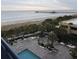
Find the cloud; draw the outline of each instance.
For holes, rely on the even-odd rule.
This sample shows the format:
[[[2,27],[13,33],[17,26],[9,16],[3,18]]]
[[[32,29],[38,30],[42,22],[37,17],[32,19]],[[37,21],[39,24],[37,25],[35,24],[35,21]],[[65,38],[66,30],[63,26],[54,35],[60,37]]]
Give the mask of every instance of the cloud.
[[[2,10],[6,10],[4,9],[9,10],[23,10],[21,9],[26,10],[61,10],[59,9],[64,10],[76,9],[77,8],[76,4],[77,4],[76,0],[1,0]]]

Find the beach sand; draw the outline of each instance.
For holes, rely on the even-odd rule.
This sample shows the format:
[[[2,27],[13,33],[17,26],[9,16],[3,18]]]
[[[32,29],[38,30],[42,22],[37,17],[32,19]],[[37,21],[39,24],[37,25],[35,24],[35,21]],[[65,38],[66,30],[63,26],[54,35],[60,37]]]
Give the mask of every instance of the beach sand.
[[[43,21],[30,21],[28,22],[21,23],[11,24],[5,25],[1,25],[1,30],[4,31],[11,29],[17,28],[23,26],[31,24],[39,24]]]
[[[18,27],[27,25],[32,24],[39,24],[45,20],[46,19],[55,19],[57,17],[43,17],[45,18],[40,18],[32,19],[28,21],[27,20],[23,20],[13,21],[1,22],[1,30],[4,31],[5,29],[5,31],[10,29],[17,28]]]
[[[1,30],[4,31],[11,29],[18,28],[18,27],[27,25],[32,24],[39,24],[45,20],[46,19],[38,19],[38,21],[33,21],[35,20],[31,21],[21,20],[17,21],[13,21],[5,22],[1,22]]]

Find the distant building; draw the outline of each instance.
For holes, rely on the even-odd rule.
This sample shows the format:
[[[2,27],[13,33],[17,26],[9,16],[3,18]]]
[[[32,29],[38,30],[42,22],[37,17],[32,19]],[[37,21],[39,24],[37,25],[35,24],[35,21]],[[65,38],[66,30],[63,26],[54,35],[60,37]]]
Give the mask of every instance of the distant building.
[[[68,33],[77,34],[77,19],[70,19],[72,20],[62,21],[59,23],[59,27],[63,26],[61,27],[65,29],[66,29]],[[57,26],[56,25],[56,27],[57,27]]]

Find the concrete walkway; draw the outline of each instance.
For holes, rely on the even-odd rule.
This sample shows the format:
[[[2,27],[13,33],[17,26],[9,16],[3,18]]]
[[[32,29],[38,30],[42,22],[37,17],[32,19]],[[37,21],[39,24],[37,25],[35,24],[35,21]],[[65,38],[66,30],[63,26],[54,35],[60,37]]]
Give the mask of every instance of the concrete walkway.
[[[25,40],[17,40],[17,43],[14,43],[12,47],[16,50],[14,51],[18,53],[25,49],[29,49],[30,50],[42,59],[72,59],[71,55],[69,53],[69,49],[66,47],[60,44],[56,43],[54,43],[55,48],[59,50],[58,51],[57,53],[53,52],[51,52],[46,48],[44,48],[38,45],[37,39],[33,38],[35,39],[29,38],[25,38]]]

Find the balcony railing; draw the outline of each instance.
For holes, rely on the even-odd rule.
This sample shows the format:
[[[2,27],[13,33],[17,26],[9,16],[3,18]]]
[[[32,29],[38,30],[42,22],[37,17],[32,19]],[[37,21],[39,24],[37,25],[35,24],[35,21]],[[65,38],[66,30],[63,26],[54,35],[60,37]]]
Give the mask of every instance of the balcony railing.
[[[2,38],[1,39],[1,59],[19,59],[16,53],[14,53],[12,49],[8,43]]]

